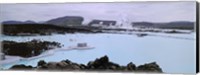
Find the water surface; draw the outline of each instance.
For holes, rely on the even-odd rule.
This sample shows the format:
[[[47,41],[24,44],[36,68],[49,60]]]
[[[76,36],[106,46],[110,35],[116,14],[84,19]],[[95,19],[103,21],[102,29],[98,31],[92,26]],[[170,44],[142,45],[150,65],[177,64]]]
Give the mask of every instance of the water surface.
[[[110,58],[110,61],[117,63],[121,65],[126,65],[130,62],[132,62],[138,65],[155,61],[159,64],[163,71],[167,73],[195,73],[196,61],[196,50],[195,33],[189,34],[160,34],[155,34],[159,36],[151,36],[139,37],[135,35],[112,34],[101,33],[99,34],[85,34],[78,33],[74,34],[69,34],[61,35],[57,34],[50,36],[30,36],[26,37],[2,36],[3,37],[1,40],[27,41],[34,39],[38,39],[50,41],[56,41],[61,43],[65,46],[62,48],[66,48],[69,46],[74,46],[78,43],[80,42],[84,42],[88,43],[89,46],[94,46],[95,48],[96,49],[80,51],[80,50],[65,51],[61,51],[57,52],[52,56],[45,57],[29,61],[24,61],[18,62],[11,64],[1,66],[4,68],[8,68],[15,64],[24,64],[29,65],[36,66],[38,61],[40,60],[51,61],[59,61],[63,60],[68,59],[74,62],[86,64],[90,61],[103,56],[106,55]],[[174,38],[172,37],[191,38],[189,39],[180,39]],[[163,37],[163,36],[167,36],[168,37]],[[70,39],[72,40],[74,41],[70,41]]]

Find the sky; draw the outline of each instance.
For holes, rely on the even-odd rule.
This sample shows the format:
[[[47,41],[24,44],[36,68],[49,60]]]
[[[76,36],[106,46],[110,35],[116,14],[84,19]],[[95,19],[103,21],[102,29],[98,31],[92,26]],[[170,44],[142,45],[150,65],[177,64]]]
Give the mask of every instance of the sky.
[[[14,20],[21,21],[32,20],[37,22],[41,22],[49,20],[55,18],[66,16],[80,16],[84,17],[84,22],[82,23],[87,23],[93,19],[112,20],[116,20],[119,24],[123,19],[123,21],[132,22],[142,21],[157,22],[161,22],[182,21],[195,21],[196,15],[196,9],[195,5],[196,6],[194,1],[182,1],[178,2],[139,2],[119,3],[59,3],[54,3],[46,4],[42,3],[38,4],[0,4],[0,22],[1,22],[9,20]]]

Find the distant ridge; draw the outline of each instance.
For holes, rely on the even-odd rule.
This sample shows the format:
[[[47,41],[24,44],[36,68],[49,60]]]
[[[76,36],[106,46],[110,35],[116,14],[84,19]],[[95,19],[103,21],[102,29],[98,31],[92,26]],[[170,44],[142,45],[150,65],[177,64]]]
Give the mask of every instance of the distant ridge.
[[[175,21],[171,22],[160,23],[150,22],[132,22],[132,26],[135,27],[149,27],[152,28],[150,27],[155,28],[162,28],[177,29],[194,29],[195,25],[195,22],[185,21]]]
[[[4,24],[38,24],[36,22],[29,20],[22,22],[24,21],[17,21],[11,20],[9,21],[5,21],[1,23]]]
[[[78,25],[82,25],[82,23],[84,19],[83,17],[79,16],[63,16],[65,17],[61,17],[49,20],[44,23],[49,24],[51,24],[64,27],[65,26],[71,26]]]
[[[63,16],[65,17],[60,17],[48,20],[49,21],[45,21],[35,22],[30,20],[24,21],[13,21],[15,20],[5,21],[1,23],[3,24],[8,24],[6,25],[13,24],[49,24],[61,27],[77,26],[81,26],[83,21],[84,21],[84,18],[81,16]],[[171,29],[194,29],[195,25],[195,22],[185,21],[181,21],[165,22],[158,23],[154,22],[143,21],[139,22],[133,22],[131,23],[132,27],[136,27],[149,28],[156,28]],[[110,21],[106,20],[105,21],[104,25],[111,25],[109,24],[115,25],[116,23],[116,21]],[[104,20],[94,20],[90,22],[89,25],[90,27],[90,24],[95,23],[95,24],[99,24],[100,21],[104,21]]]

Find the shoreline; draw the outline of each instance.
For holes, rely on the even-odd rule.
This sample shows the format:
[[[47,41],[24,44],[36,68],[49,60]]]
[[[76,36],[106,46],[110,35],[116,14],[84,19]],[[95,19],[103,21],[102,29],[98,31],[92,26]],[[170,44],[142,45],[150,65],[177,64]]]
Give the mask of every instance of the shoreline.
[[[163,73],[162,69],[159,66],[156,62],[144,63],[146,64],[136,66],[135,64],[131,62],[126,65],[120,65],[109,60],[108,56],[106,54],[105,56],[98,58],[97,58],[93,61],[89,61],[88,64],[81,64],[73,62],[67,59],[65,60],[63,60],[59,62],[46,62],[43,60],[38,61],[37,66],[24,65],[24,64],[13,65],[9,70],[42,70],[65,71],[103,71],[101,72],[106,71],[111,71],[115,72],[113,71],[124,72],[144,72],[159,73]]]
[[[68,47],[68,48],[63,49],[65,48],[59,48],[48,50],[41,54],[37,56],[34,56],[26,58],[18,56],[14,56],[6,55],[6,59],[5,60],[1,60],[0,63],[0,65],[7,65],[13,63],[15,63],[21,61],[28,61],[40,58],[45,57],[51,56],[54,55],[55,52],[62,51],[69,51],[74,50],[78,50],[81,48],[78,49],[78,46],[77,48],[73,47],[75,48]],[[94,48],[92,47],[88,47],[87,46],[88,50]]]
[[[22,58],[23,60],[23,57],[15,56],[5,55],[6,60],[5,58],[5,60],[1,60],[0,63],[0,65],[5,65],[17,62],[21,60]]]
[[[19,42],[15,41],[3,40],[2,43],[2,50],[1,52],[6,55],[17,56],[23,57],[25,58],[30,57],[37,56],[46,51],[57,48],[61,48],[62,47],[61,43],[60,43],[53,41],[42,41],[37,39],[33,39],[29,41]]]
[[[79,32],[80,33],[103,33],[115,31],[124,31],[141,32],[149,32],[158,33],[175,34],[188,34],[193,31],[193,29],[185,29],[187,30],[191,32],[185,32],[183,31],[184,29],[165,29],[161,28],[147,29],[143,28],[145,29],[135,28],[130,29],[122,28],[102,28],[90,26],[69,26],[63,27],[50,24],[21,24],[17,25],[19,24],[12,24],[10,25],[3,25],[3,32],[2,34],[10,36],[29,36],[46,35],[51,35],[55,33],[58,34],[75,33]]]

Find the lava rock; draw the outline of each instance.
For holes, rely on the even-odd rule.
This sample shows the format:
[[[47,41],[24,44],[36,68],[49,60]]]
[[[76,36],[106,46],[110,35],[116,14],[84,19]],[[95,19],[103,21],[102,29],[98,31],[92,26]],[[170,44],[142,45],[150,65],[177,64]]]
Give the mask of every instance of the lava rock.
[[[131,62],[128,64],[127,65],[127,69],[131,71],[136,70],[136,65]]]
[[[12,71],[12,69],[15,70],[29,70],[33,68],[32,66],[28,66],[21,64],[19,65],[15,65],[10,68]]]
[[[88,67],[91,69],[107,69],[108,65],[109,59],[107,56],[104,56],[100,58],[95,60],[96,61],[91,61],[88,63]]]
[[[120,66],[119,65],[109,61],[109,60],[108,56],[104,56],[100,58],[95,60],[96,61],[90,61],[87,66],[88,66],[89,69],[100,70],[115,70],[119,68]]]
[[[98,60],[96,60],[97,62],[104,63],[108,63],[109,61],[108,55],[107,57],[106,55],[102,57]]]
[[[2,51],[5,55],[8,55],[19,56],[27,58],[28,57],[37,56],[39,55],[45,51],[56,48],[60,48],[61,46],[61,44],[57,42],[43,41],[41,41],[37,39],[33,39],[33,40],[25,42],[21,42],[9,41],[2,41],[3,48]]]
[[[44,60],[40,60],[37,65],[38,66],[45,66],[43,65],[47,64]]]
[[[162,70],[156,62],[151,62],[153,63],[149,63],[147,64],[141,65],[137,67],[137,71],[148,72],[162,72]]]
[[[63,61],[62,61],[57,64],[57,65],[62,68],[66,67],[68,64],[69,66],[69,64]]]
[[[45,70],[64,70],[62,71],[66,70],[68,71],[75,70],[85,70],[90,71],[94,70],[99,71],[115,71],[132,72],[151,72],[162,73],[162,70],[156,62],[148,63],[143,65],[139,65],[138,67],[133,63],[131,62],[129,63],[125,66],[114,63],[110,61],[109,60],[108,56],[104,56],[100,58],[98,58],[94,61],[89,61],[87,65],[75,63],[70,61],[71,60],[64,60],[60,62],[49,62],[47,63],[43,60],[39,61],[37,66],[36,68],[31,66],[19,65],[15,65],[10,68],[11,69],[28,69]]]

